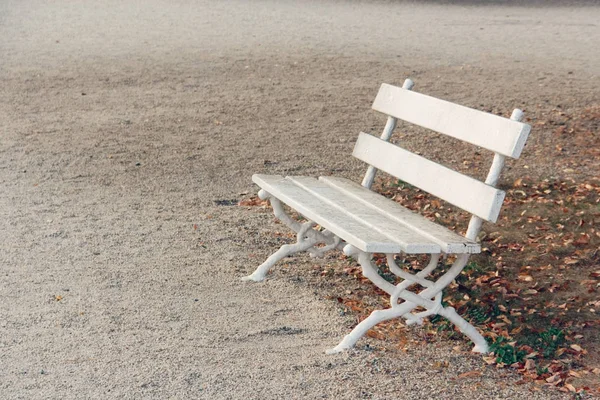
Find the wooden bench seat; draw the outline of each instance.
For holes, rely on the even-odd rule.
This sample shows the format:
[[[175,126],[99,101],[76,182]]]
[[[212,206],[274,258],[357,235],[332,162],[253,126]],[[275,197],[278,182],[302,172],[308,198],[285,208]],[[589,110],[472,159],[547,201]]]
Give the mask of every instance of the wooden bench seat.
[[[306,218],[327,229],[345,241],[353,244],[362,251],[372,253],[402,253],[413,254],[436,253],[471,254],[480,252],[480,245],[437,224],[389,199],[381,196],[347,179],[332,177],[321,177],[317,179],[310,177],[297,176],[284,178],[278,175],[265,175],[255,174],[252,179],[256,184],[301,214]]]

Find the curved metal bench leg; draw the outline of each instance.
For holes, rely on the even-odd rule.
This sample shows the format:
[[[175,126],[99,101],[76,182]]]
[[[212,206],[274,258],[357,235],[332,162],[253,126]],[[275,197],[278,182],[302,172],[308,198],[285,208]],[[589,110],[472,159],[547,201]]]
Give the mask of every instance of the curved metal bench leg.
[[[362,274],[378,287],[382,290],[391,295],[396,290],[396,286],[386,280],[378,274],[377,267],[373,265],[371,258],[372,258],[372,254],[364,252],[352,245],[349,244],[344,247],[343,251],[347,256],[351,256],[357,259],[362,269]]]
[[[303,251],[309,251],[312,256],[320,256],[326,251],[334,249],[343,245],[339,238],[328,232],[323,233],[312,229],[315,224],[311,220],[302,224],[294,220],[286,214],[280,201],[263,190],[260,190],[259,197],[264,200],[270,199],[276,217],[297,233],[297,242],[293,244],[286,244],[273,254],[250,275],[240,278],[244,281],[252,281],[259,282],[264,280],[269,270],[280,260],[290,255]],[[324,243],[327,245],[323,248],[314,248],[315,244]]]
[[[435,282],[425,280],[422,272],[413,278],[402,273],[407,279],[396,286],[392,285],[377,274],[376,268],[372,263],[370,254],[363,252],[351,245],[344,247],[345,254],[357,256],[363,270],[363,274],[377,286],[391,295],[392,300],[392,308],[373,311],[370,316],[357,325],[336,347],[326,350],[327,354],[334,354],[353,347],[360,338],[370,329],[379,323],[390,319],[404,316],[411,322],[415,322],[424,316],[438,314],[446,318],[453,323],[467,336],[474,342],[475,346],[472,351],[482,353],[488,352],[488,346],[486,341],[476,328],[460,317],[452,307],[445,308],[441,307],[441,292],[446,287],[458,276],[468,261],[469,254],[460,254],[450,269]],[[417,294],[405,290],[417,282],[427,287]],[[435,268],[439,255],[432,255],[432,261],[428,267],[422,271],[428,273]],[[418,306],[424,307],[427,311],[415,315],[409,314]],[[398,298],[402,298],[404,302],[397,304]],[[435,297],[435,301],[429,300]]]
[[[471,339],[471,340],[475,345],[471,352],[482,353],[484,354],[489,352],[489,347],[484,337],[478,332],[476,328],[465,320],[457,313],[453,307],[441,308],[437,313],[447,319],[455,325],[456,325],[461,332]]]
[[[406,302],[396,307],[383,310],[376,310],[371,313],[370,316],[358,324],[349,334],[345,336],[339,344],[333,348],[325,351],[328,354],[334,354],[352,348],[360,338],[366,334],[369,329],[382,322],[391,319],[399,317],[411,311],[417,306],[412,303]]]
[[[301,251],[305,251],[314,246],[317,242],[317,240],[303,237],[308,229],[312,228],[313,224],[312,222],[308,222],[303,224],[301,229],[298,233],[298,241],[294,244],[287,244],[282,246],[278,251],[273,254],[250,275],[242,278],[243,281],[252,281],[259,282],[264,280],[269,270],[280,260],[288,256]]]

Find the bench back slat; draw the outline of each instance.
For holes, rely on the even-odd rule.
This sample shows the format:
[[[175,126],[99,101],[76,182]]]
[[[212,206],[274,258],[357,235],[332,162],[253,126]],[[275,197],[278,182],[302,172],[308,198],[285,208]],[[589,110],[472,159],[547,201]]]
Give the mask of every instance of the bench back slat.
[[[496,222],[505,194],[504,192],[484,183],[410,152],[397,146],[365,133],[361,132],[354,148],[353,156],[412,185],[417,187],[487,221]]]
[[[526,124],[431,97],[423,94],[386,84],[382,84],[372,107],[375,110],[405,121],[464,141],[513,158],[518,158],[524,146],[531,128]]]

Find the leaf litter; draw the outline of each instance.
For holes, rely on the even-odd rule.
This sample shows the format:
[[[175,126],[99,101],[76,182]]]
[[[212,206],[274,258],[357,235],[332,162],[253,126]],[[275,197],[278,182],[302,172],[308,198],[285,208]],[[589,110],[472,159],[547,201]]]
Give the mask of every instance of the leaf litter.
[[[507,192],[500,218],[496,224],[484,224],[479,237],[483,252],[472,257],[471,262],[444,294],[444,304],[455,308],[484,334],[493,352],[482,356],[483,365],[515,369],[523,378],[518,383],[532,382],[581,396],[587,393],[600,394],[600,299],[600,157],[600,105],[593,105],[569,114],[558,107],[548,110],[535,110],[529,122],[533,127],[533,134],[544,134],[552,138],[553,149],[534,150],[535,159],[527,164],[538,164],[541,170],[557,172],[548,177],[534,176],[535,166],[516,165],[510,175],[522,175],[509,183],[503,181],[499,187]],[[415,187],[393,178],[380,176],[373,189],[432,220],[460,233],[466,232],[469,215]],[[361,285],[345,292],[343,297],[329,296],[342,306],[343,312],[355,315],[358,323],[367,317],[372,310],[389,307],[383,292],[374,286],[362,275],[360,266],[351,258],[340,255],[334,264],[323,268],[315,266],[315,273],[321,276],[349,276]],[[406,351],[410,344],[404,324],[397,319],[379,324],[367,333],[370,338],[395,342],[400,350]],[[466,338],[444,319],[434,315],[426,324],[420,341],[427,343],[439,336],[465,342]],[[382,276],[392,282],[395,278],[387,269],[385,255],[374,254],[374,258]],[[407,269],[418,270],[425,260],[422,256],[399,258]],[[255,196],[238,202],[238,206],[258,206],[266,208],[269,204]],[[481,373],[477,370],[458,375],[457,379],[475,376]],[[464,167],[472,168],[473,164],[465,162]],[[445,261],[447,266],[452,262],[451,258]]]

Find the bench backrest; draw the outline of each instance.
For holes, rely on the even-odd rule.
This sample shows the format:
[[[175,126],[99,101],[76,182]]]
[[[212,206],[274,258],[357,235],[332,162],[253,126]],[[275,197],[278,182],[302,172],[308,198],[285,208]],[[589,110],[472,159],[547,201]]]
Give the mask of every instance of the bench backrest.
[[[530,131],[530,126],[519,121],[522,117],[521,110],[515,110],[510,119],[469,108],[411,91],[413,83],[408,79],[402,88],[386,84],[382,85],[373,105],[373,109],[388,115],[388,122],[380,139],[361,132],[352,155],[371,165],[363,181],[363,186],[371,187],[376,169],[384,171],[408,183],[432,194],[474,215],[466,236],[473,240],[481,225],[482,219],[493,222],[497,220],[505,193],[495,187],[506,157],[519,158]],[[485,183],[443,166],[388,142],[398,118],[405,121],[464,141],[495,152],[491,168]]]
[[[412,91],[386,84],[382,84],[372,108],[377,111],[402,120],[464,141],[515,159],[519,157],[527,139],[530,129],[529,125],[503,117],[459,105]]]

